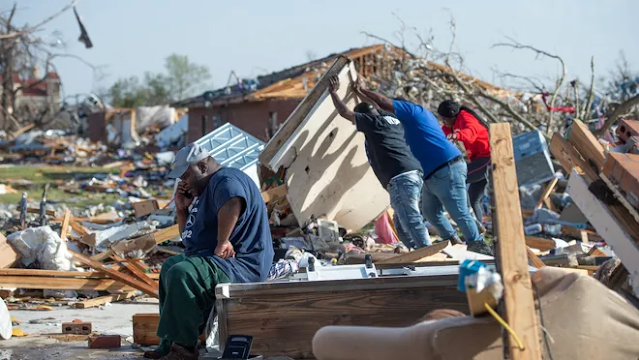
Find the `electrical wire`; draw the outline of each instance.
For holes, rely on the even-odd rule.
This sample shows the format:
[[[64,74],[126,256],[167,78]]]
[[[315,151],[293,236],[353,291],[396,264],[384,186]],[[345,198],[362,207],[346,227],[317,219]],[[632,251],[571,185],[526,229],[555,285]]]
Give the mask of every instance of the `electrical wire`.
[[[508,324],[498,313],[493,310],[489,304],[485,303],[484,304],[484,305],[487,311],[509,332],[514,339],[518,346],[520,350],[524,350],[525,348],[523,344],[517,335],[514,331]]]

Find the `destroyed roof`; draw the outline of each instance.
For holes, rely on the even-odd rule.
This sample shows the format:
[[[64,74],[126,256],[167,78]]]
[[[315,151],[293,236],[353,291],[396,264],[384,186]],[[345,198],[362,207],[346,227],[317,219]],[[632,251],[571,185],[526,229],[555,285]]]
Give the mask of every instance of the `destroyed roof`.
[[[210,156],[214,157],[220,165],[236,168],[243,171],[258,162],[258,157],[264,147],[264,143],[251,135],[243,131],[229,123],[228,122],[195,142],[208,151]]]
[[[379,44],[371,46],[351,49],[347,51],[330,55],[326,57],[266,75],[259,76],[255,79],[240,79],[238,84],[211,91],[206,92],[201,95],[176,102],[171,106],[182,107],[202,107],[208,99],[212,105],[220,105],[232,103],[239,103],[245,101],[261,101],[269,99],[303,99],[339,55],[343,55],[353,60],[358,68],[360,74],[367,76],[373,73],[384,72],[390,72],[392,69],[385,69],[376,61],[376,56],[384,54],[391,54],[394,59],[404,58],[412,56],[402,50],[393,46]],[[460,77],[468,81],[472,81],[488,90],[501,91],[501,88],[468,75],[459,73]],[[428,66],[444,72],[450,71],[446,66],[429,61]]]

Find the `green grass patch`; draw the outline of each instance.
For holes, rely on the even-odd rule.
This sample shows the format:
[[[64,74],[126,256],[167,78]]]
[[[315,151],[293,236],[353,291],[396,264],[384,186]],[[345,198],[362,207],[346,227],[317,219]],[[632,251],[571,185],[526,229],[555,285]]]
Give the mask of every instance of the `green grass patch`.
[[[86,192],[82,192],[79,194],[73,194],[65,192],[57,187],[56,181],[61,180],[65,182],[74,178],[76,174],[80,173],[93,174],[119,173],[122,169],[118,168],[105,169],[98,167],[81,167],[49,166],[45,167],[25,166],[17,166],[13,167],[4,167],[0,168],[0,183],[2,183],[2,179],[25,179],[33,182],[35,186],[31,189],[27,190],[18,190],[20,193],[14,194],[0,195],[0,203],[6,203],[19,204],[22,191],[26,191],[30,201],[40,201],[43,189],[46,183],[51,184],[47,193],[47,200],[51,202],[65,203],[71,207],[84,207],[88,205],[96,205],[101,203],[110,204],[120,198],[119,194],[110,194]]]

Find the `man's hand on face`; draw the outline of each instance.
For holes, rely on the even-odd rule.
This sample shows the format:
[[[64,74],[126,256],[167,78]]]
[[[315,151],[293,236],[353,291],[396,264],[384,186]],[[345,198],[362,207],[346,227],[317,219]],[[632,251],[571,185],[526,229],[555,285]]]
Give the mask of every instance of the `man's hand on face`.
[[[329,79],[329,92],[334,93],[336,93],[340,86],[339,78],[336,76],[331,76]]]
[[[177,190],[175,196],[175,201],[176,207],[178,211],[188,211],[189,207],[193,201],[193,196],[188,191],[186,187],[186,183],[183,181],[178,184]]]
[[[227,241],[219,242],[215,250],[215,255],[225,259],[232,257],[235,257],[235,252],[233,246],[230,242],[231,241],[225,240]]]

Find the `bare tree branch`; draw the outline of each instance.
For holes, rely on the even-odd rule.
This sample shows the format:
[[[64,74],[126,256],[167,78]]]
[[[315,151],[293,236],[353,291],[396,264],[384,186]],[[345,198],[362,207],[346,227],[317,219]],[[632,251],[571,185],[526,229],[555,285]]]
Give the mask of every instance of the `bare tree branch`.
[[[549,53],[532,46],[528,45],[522,44],[511,38],[507,36],[507,39],[511,41],[510,43],[498,43],[493,45],[492,48],[501,47],[509,47],[515,49],[524,49],[533,51],[538,55],[536,56],[542,55],[556,60],[560,63],[562,70],[562,74],[560,78],[557,82],[555,86],[555,90],[552,95],[550,105],[550,111],[547,126],[547,135],[549,136],[552,132],[553,119],[555,103],[558,93],[563,85],[564,82],[567,75],[567,71],[565,63],[561,57],[557,55]]]
[[[580,118],[584,119],[590,116],[590,110],[592,106],[594,99],[595,79],[594,56],[592,56],[591,59],[591,81],[590,88],[588,93],[588,97],[583,113]]]
[[[594,133],[597,136],[604,136],[608,129],[615,123],[618,118],[627,113],[635,106],[639,105],[639,94],[638,94],[620,104],[608,118],[602,127]]]
[[[68,10],[72,8],[77,4],[77,0],[74,0],[68,5],[63,8],[58,12],[45,19],[39,23],[34,26],[22,29],[22,30],[0,35],[0,39],[7,39],[16,37],[31,33],[35,31],[40,27],[46,24],[62,14]],[[8,23],[10,23],[12,17],[15,10],[15,6],[9,18]]]

